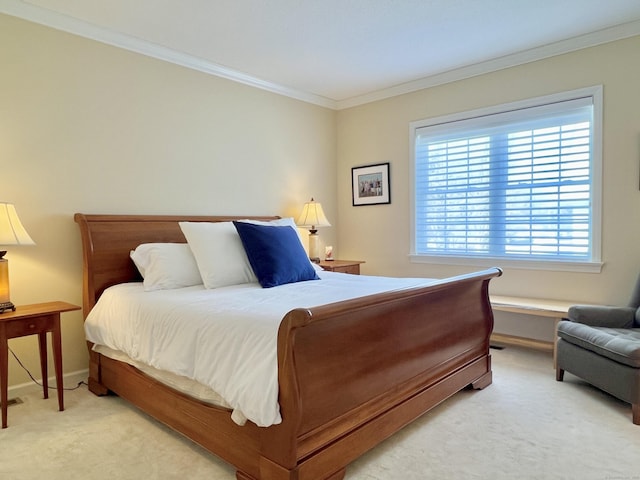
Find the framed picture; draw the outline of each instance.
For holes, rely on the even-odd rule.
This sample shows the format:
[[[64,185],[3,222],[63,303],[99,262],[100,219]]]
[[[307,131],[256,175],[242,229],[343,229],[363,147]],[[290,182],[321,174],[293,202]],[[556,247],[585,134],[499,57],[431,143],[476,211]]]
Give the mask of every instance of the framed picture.
[[[352,167],[352,192],[353,206],[371,205],[380,204],[391,204],[390,190],[389,169],[389,163],[383,163],[381,164],[371,165],[356,167]]]

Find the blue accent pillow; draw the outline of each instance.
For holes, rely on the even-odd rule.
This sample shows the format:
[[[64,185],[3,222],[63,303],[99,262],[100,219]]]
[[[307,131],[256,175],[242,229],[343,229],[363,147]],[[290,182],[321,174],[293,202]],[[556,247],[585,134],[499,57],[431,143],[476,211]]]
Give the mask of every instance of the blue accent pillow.
[[[301,243],[297,233],[291,226],[270,226],[234,221],[235,227],[240,237],[251,266],[262,287],[267,288],[289,283],[311,280],[320,280]]]

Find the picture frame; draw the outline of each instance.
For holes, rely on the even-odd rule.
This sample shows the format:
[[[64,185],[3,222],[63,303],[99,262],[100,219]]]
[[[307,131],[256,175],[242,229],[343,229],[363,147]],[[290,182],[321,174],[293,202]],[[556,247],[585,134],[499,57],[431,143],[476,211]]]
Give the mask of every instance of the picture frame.
[[[352,169],[352,202],[353,206],[387,204],[391,204],[390,185],[390,162],[354,167]]]

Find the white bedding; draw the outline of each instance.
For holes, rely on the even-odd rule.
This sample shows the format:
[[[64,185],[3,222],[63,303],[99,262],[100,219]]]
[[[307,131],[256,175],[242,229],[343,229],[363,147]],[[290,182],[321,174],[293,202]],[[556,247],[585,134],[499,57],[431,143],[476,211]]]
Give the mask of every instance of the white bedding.
[[[218,393],[233,410],[232,419],[241,426],[248,418],[260,427],[281,423],[278,401],[277,356],[276,350],[278,326],[285,314],[295,308],[307,308],[375,293],[429,284],[434,280],[362,276],[320,271],[321,280],[300,282],[266,289],[255,283],[206,290],[202,285],[170,290],[144,291],[142,283],[127,283],[111,287],[104,292],[86,319],[85,328],[87,340],[120,351],[135,361],[197,381]]]

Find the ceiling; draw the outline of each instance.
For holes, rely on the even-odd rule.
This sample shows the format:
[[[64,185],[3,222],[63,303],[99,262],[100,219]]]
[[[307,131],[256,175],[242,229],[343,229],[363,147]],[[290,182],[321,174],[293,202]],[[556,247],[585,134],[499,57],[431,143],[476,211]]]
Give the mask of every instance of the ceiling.
[[[182,65],[332,108],[344,108],[354,105],[614,40],[640,34],[640,0],[134,0],[0,0],[0,12],[5,13]]]

